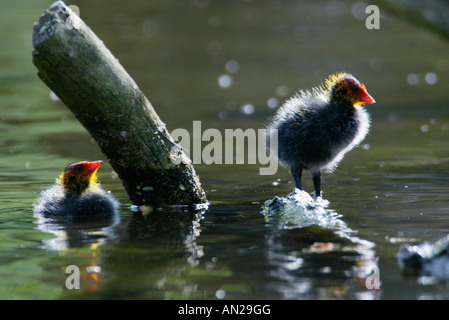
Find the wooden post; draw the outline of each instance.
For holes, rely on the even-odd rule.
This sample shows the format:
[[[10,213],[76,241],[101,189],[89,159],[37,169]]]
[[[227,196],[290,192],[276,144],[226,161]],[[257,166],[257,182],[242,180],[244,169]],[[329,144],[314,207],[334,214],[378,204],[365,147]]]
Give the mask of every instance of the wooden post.
[[[192,209],[198,204],[207,204],[207,200],[191,162],[179,149],[150,103],[139,89],[137,85],[103,43],[79,17],[60,0],[51,5],[34,25],[33,40],[33,63],[37,68],[39,77],[66,105],[96,141],[109,162],[120,178],[133,204],[155,206],[187,205]]]

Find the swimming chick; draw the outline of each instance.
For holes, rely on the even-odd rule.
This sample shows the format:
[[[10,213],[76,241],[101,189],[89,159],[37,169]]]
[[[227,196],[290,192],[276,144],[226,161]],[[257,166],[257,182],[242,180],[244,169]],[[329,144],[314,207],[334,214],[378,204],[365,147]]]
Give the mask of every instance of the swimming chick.
[[[119,208],[119,202],[114,196],[103,189],[102,188],[95,174],[104,161],[99,160],[94,162],[82,161],[68,165],[56,181],[55,185],[43,191],[34,206],[34,212],[49,216],[97,216],[113,214]]]
[[[301,91],[283,104],[272,119],[268,129],[276,129],[278,138],[278,150],[273,150],[277,155],[282,165],[289,167],[297,188],[302,190],[301,178],[303,169],[311,170],[316,197],[321,196],[321,171],[332,172],[343,158],[345,154],[359,144],[368,133],[370,125],[370,117],[362,105],[366,103],[372,104],[376,101],[369,95],[364,85],[355,77],[348,73],[338,73],[327,78],[324,84],[309,91]],[[269,139],[273,139],[273,133],[269,134]]]

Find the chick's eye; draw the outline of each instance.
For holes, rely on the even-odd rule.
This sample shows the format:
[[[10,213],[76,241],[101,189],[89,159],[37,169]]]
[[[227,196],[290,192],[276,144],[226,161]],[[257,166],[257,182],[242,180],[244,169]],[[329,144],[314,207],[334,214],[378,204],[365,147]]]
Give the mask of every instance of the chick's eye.
[[[75,168],[75,170],[81,170],[82,166],[80,165],[76,165]]]
[[[357,92],[361,89],[357,86],[353,85],[352,87],[351,85],[351,89],[353,92]]]

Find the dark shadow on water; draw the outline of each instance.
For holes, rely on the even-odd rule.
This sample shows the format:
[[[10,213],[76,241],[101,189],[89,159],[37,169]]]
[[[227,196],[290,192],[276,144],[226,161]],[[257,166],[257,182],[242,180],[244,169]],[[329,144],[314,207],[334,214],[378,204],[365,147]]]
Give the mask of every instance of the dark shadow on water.
[[[200,233],[200,221],[202,216],[202,212],[193,213],[182,210],[171,211],[155,212],[145,215],[140,213],[134,213],[127,226],[126,235],[122,236],[118,245],[119,246],[134,248],[139,247],[143,247],[147,248],[151,247],[155,248],[159,251],[164,251],[185,256],[187,262],[192,265],[197,264],[198,259],[202,257],[202,251],[197,244],[196,241]]]
[[[193,216],[184,212],[169,212],[165,211],[146,214],[135,212],[124,220],[120,227],[119,234],[113,245],[103,247],[101,254],[102,269],[108,276],[108,281],[102,284],[101,289],[94,292],[83,292],[83,298],[115,299],[165,299],[188,298],[195,293],[195,288],[188,283],[185,284],[180,276],[185,270],[198,264],[204,253],[202,247],[196,243],[200,232],[200,224],[201,214]],[[178,293],[182,286],[182,293]]]
[[[100,298],[105,299],[164,298],[165,292],[157,288],[167,282],[176,282],[180,274],[189,266],[196,266],[203,255],[202,247],[196,244],[196,240],[200,232],[200,226],[201,212],[193,214],[176,208],[175,212],[153,212],[149,214],[144,214],[130,211],[130,215],[120,217],[118,212],[110,216],[98,217],[45,217],[35,214],[39,230],[53,234],[57,237],[43,240],[43,249],[63,251],[72,248],[84,248],[93,249],[71,255],[70,264],[74,264],[80,267],[81,275],[81,290],[65,290],[62,298],[73,299]],[[107,277],[108,281],[102,281]]]
[[[265,202],[262,212],[268,225],[272,230],[266,238],[268,260],[273,267],[272,276],[280,280],[271,283],[271,289],[279,292],[285,299],[332,299],[336,298],[353,299],[379,299],[381,294],[378,262],[374,243],[357,237],[357,232],[348,227],[342,219],[342,215],[329,208],[329,201],[319,198],[314,200],[307,192],[296,189],[286,197],[276,197]]]

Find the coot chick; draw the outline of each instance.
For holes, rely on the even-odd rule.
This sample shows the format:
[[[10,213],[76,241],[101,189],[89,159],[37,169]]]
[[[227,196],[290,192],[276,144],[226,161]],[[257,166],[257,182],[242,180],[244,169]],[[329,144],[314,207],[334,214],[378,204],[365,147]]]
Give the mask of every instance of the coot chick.
[[[278,149],[274,151],[277,155],[282,165],[289,167],[297,188],[302,190],[301,177],[303,169],[311,170],[316,197],[321,196],[321,171],[332,172],[347,152],[359,144],[368,133],[370,124],[370,117],[363,107],[365,103],[374,104],[375,100],[369,95],[364,85],[353,75],[346,73],[339,73],[328,77],[322,85],[309,91],[301,91],[284,103],[272,119],[268,129],[278,129]],[[272,139],[273,133],[268,136]]]
[[[34,206],[34,212],[48,216],[70,216],[74,217],[95,216],[102,216],[114,214],[119,206],[119,202],[109,193],[102,188],[97,178],[96,173],[103,161],[99,160],[94,162],[82,161],[68,165],[52,187],[43,191]]]

